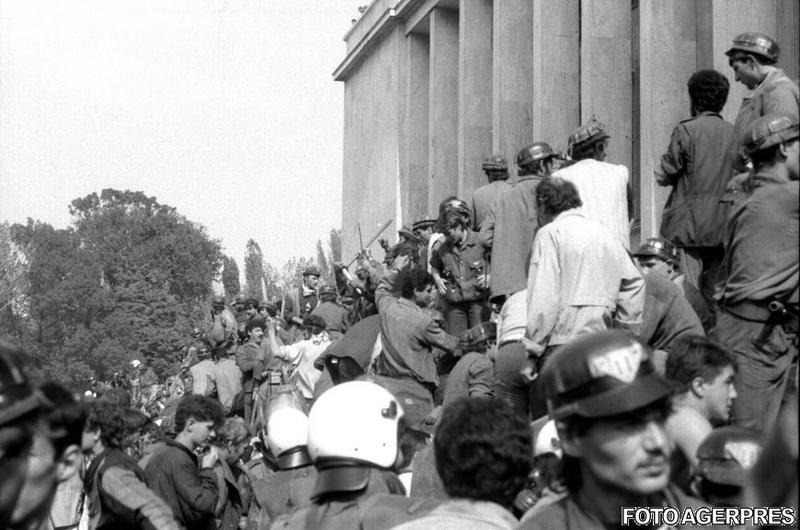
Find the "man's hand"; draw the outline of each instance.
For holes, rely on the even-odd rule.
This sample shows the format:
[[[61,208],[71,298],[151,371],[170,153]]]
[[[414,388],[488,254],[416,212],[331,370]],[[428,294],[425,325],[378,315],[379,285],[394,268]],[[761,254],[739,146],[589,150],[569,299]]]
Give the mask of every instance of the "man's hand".
[[[446,291],[447,291],[447,287],[445,282],[440,276],[436,275],[435,277],[434,275],[434,280],[437,290],[441,295],[445,295]]]
[[[215,446],[211,445],[207,453],[202,456],[201,463],[201,468],[213,468],[219,458],[218,452]]]
[[[441,411],[441,405],[435,407],[427,417],[423,420],[423,424],[428,425],[435,425],[438,421]]]

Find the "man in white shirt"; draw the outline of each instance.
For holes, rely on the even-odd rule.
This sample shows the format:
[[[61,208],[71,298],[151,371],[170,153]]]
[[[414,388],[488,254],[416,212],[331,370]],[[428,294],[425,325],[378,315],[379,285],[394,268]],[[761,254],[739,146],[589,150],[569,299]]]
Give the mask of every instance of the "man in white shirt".
[[[309,405],[314,396],[314,387],[321,376],[322,372],[314,366],[314,361],[327,349],[331,342],[325,329],[327,324],[320,316],[311,314],[306,316],[303,321],[303,325],[308,332],[309,338],[291,345],[278,345],[273,323],[268,323],[268,336],[269,344],[274,356],[290,363],[291,367],[289,378],[301,392]]]

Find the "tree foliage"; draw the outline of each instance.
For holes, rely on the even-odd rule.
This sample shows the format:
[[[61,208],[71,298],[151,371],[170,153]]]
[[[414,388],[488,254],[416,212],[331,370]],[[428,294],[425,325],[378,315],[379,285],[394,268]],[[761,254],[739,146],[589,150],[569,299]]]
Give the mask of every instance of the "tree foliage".
[[[222,284],[226,295],[230,300],[241,292],[239,268],[234,258],[226,256],[224,256],[223,260]]]
[[[3,246],[0,236],[0,258],[9,259],[4,249],[16,248],[20,255],[17,270],[25,270],[24,295],[15,295],[25,303],[12,304],[14,319],[2,321],[0,333],[23,346],[34,357],[34,371],[69,385],[84,385],[91,376],[106,378],[124,369],[133,358],[149,362],[161,377],[174,365],[193,328],[202,317],[202,304],[211,292],[212,281],[217,278],[223,257],[218,242],[210,238],[204,228],[187,220],[173,208],[141,193],[107,189],[73,201],[69,208],[74,220],[70,229],[58,230],[47,224],[31,221],[11,227],[9,236],[14,247]]]
[[[259,245],[254,239],[249,239],[246,245],[244,262],[245,272],[245,295],[250,298],[254,298],[258,300],[263,300],[264,296],[262,285],[262,279],[264,276],[264,261],[263,254]]]

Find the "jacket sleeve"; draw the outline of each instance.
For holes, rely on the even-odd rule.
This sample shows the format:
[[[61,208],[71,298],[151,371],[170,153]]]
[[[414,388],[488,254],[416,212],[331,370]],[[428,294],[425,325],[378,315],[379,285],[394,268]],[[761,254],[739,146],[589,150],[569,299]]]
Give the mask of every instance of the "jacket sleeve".
[[[493,239],[495,222],[496,212],[496,200],[492,202],[492,203],[481,225],[479,235],[479,242],[486,248],[491,248],[493,244]]]
[[[494,397],[494,372],[492,362],[484,356],[480,356],[470,365],[469,372],[469,398],[480,397]]]
[[[762,96],[762,116],[771,113],[776,113],[790,115],[797,115],[799,102],[798,95],[798,88],[790,78],[786,77],[778,79]]]
[[[554,241],[549,231],[544,229],[537,232],[534,240],[528,279],[527,318],[526,337],[531,343],[525,347],[537,355],[543,354],[556,324],[560,303],[560,267],[558,261],[558,252]]]
[[[381,277],[377,271],[373,275],[373,283],[377,283],[377,287],[375,291],[375,303],[379,312],[384,312],[395,299],[393,292],[394,290],[394,285],[398,271],[391,270],[387,270]]]
[[[436,346],[448,352],[454,351],[458,345],[458,339],[454,336],[446,333],[432,318],[425,328],[423,333],[425,341],[429,344]]]
[[[660,171],[663,177],[659,179],[659,184],[664,185],[674,185],[680,177],[685,172],[684,157],[684,136],[686,136],[685,129],[680,125],[673,129],[669,145],[666,152],[661,156]]]
[[[645,300],[645,281],[629,256],[620,245],[620,253],[619,258],[622,263],[622,272],[614,319],[615,327],[628,329],[637,334],[642,323]]]
[[[175,470],[174,485],[176,492],[182,504],[188,506],[199,514],[213,516],[219,494],[215,475],[213,469],[203,469],[198,472],[197,468],[190,462],[178,464]]]
[[[147,530],[178,530],[179,527],[166,503],[137,478],[133,472],[119,467],[110,467],[102,474],[100,487],[109,505],[122,508],[121,513],[114,513],[119,517],[128,519],[128,525]]]

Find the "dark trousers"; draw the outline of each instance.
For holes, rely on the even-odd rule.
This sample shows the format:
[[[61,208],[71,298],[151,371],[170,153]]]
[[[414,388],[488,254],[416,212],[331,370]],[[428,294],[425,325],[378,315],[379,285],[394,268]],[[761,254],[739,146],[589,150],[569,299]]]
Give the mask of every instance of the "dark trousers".
[[[479,324],[484,320],[488,319],[488,306],[485,300],[462,302],[457,303],[449,302],[445,302],[444,307],[444,317],[448,327],[448,332],[452,335],[458,335],[470,328]]]
[[[715,338],[734,352],[739,367],[733,383],[738,395],[733,404],[731,414],[733,424],[767,432],[771,432],[775,424],[783,399],[795,389],[789,388],[793,373],[797,368],[796,364],[798,353],[796,334],[787,332],[781,325],[773,326],[767,323],[747,320],[732,314],[721,307],[718,312]],[[770,326],[764,334],[765,326]],[[796,386],[796,379],[792,384]]]
[[[724,279],[723,263],[724,251],[723,247],[684,247],[683,252],[683,257],[681,268],[687,279],[700,290],[710,309],[714,311],[715,304],[713,297],[716,286]]]
[[[494,391],[496,398],[507,400],[516,410],[527,418],[530,412],[530,397],[531,383],[520,373],[527,358],[527,353],[521,342],[511,342],[503,345],[499,348],[495,361],[495,384]]]

